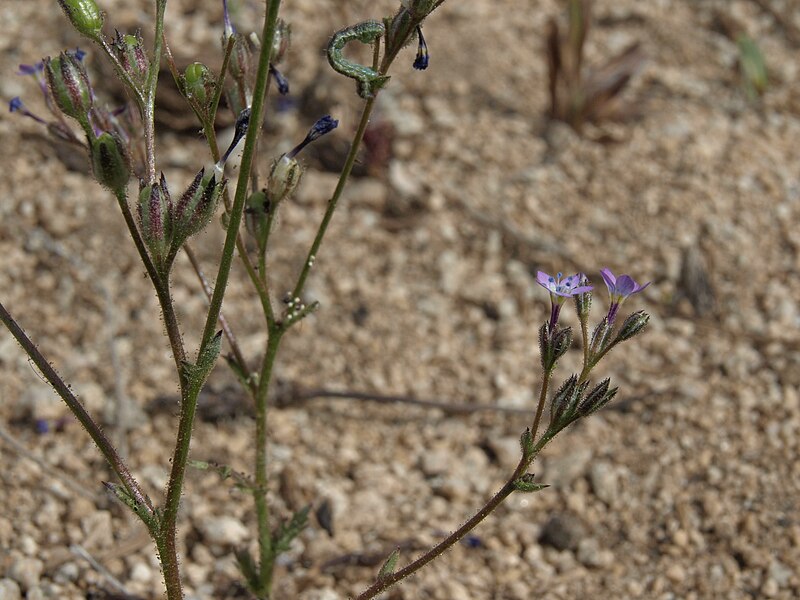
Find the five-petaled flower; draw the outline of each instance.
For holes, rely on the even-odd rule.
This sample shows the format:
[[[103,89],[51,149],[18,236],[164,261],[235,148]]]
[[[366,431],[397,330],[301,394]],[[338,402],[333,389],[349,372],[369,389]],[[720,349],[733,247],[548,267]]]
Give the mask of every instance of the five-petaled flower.
[[[625,300],[630,296],[644,290],[652,282],[648,282],[643,285],[638,284],[633,278],[626,274],[616,277],[611,270],[607,268],[603,268],[600,272],[608,289],[610,297],[610,307],[607,317],[609,324],[613,323],[620,307]]]
[[[585,275],[578,273],[574,274],[562,279],[562,273],[557,273],[556,278],[550,275],[541,271],[537,271],[537,282],[550,292],[551,300],[551,309],[550,328],[553,329],[557,323],[561,307],[566,299],[582,293],[586,293],[592,290],[593,286],[589,285]]]

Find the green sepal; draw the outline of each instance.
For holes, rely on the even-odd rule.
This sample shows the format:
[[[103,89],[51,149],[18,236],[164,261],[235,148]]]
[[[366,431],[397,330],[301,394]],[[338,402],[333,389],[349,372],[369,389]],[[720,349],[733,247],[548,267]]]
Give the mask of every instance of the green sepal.
[[[94,0],[57,0],[60,6],[73,26],[80,33],[90,39],[97,40],[100,38],[102,30],[103,20],[102,14]]]
[[[99,183],[115,192],[121,192],[125,190],[131,175],[130,162],[125,146],[116,133],[105,132],[91,142],[90,150],[91,154],[93,174]]]
[[[399,548],[392,551],[382,565],[377,576],[377,580],[380,581],[388,577],[394,573],[400,554]]]
[[[521,434],[520,442],[523,458],[526,459],[530,458],[533,456],[535,448],[535,442],[532,435],[530,428],[526,428],[522,435]]]
[[[513,481],[514,490],[519,492],[528,493],[537,492],[550,486],[548,484],[538,483],[534,481],[534,474],[528,473]]]

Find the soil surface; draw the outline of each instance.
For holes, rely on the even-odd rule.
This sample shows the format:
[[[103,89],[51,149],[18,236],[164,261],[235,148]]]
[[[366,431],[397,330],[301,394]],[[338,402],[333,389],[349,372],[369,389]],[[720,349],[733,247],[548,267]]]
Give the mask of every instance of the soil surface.
[[[609,407],[563,432],[534,465],[537,479],[551,486],[535,495],[513,495],[464,542],[384,597],[393,599],[668,598],[795,598],[800,596],[800,307],[800,15],[795,0],[598,1],[586,49],[586,68],[596,68],[638,40],[649,60],[622,95],[625,120],[586,125],[581,135],[549,118],[545,34],[551,16],[564,23],[564,4],[553,0],[449,0],[424,26],[432,61],[427,71],[413,71],[414,45],[399,57],[372,124],[375,152],[361,160],[314,265],[304,301],[319,300],[320,310],[287,335],[278,361],[269,439],[272,513],[281,518],[310,502],[316,515],[277,567],[274,599],[335,600],[357,594],[373,580],[383,558],[399,545],[402,565],[460,525],[500,487],[518,462],[520,433],[531,423],[541,381],[537,330],[549,314],[549,297],[535,282],[535,271],[586,272],[598,287],[592,319],[599,320],[609,304],[598,270],[604,266],[653,284],[622,307],[651,313],[650,329],[599,364],[594,378],[610,377],[621,392]],[[162,501],[177,420],[176,379],[156,301],[112,197],[95,183],[75,148],[54,144],[37,122],[4,112],[0,123],[4,160],[0,178],[0,298],[109,433],[153,499]],[[0,599],[161,597],[161,574],[145,529],[100,484],[113,478],[97,449],[4,329],[0,340]],[[292,286],[333,188],[360,110],[352,82],[332,72],[321,50],[334,29],[392,13],[389,1],[294,0],[282,10],[293,31],[293,49],[281,68],[293,87],[288,101],[272,101],[259,169],[263,179],[273,157],[294,146],[322,113],[340,118],[339,130],[305,154],[307,171],[296,197],[282,208],[271,251],[271,283],[278,299]],[[190,599],[244,598],[233,549],[254,546],[254,510],[249,496],[212,472],[190,471],[179,523],[183,573]],[[30,0],[0,6],[0,97],[22,96],[33,112],[46,113],[32,79],[15,75],[18,66],[81,44],[101,98],[117,103],[99,53],[70,30],[54,1]],[[210,378],[194,431],[192,457],[252,472],[253,410],[227,366],[220,364]],[[222,3],[169,0],[167,34],[179,66],[199,58],[217,67]],[[177,113],[167,92],[160,99],[159,165],[175,195],[209,159],[187,109]],[[237,263],[223,310],[254,366],[264,350],[263,319],[242,267]],[[179,258],[172,282],[188,349],[197,348],[206,303],[187,260]],[[757,40],[769,69],[769,85],[761,100],[749,100],[739,73],[736,32]],[[409,404],[300,396],[319,389],[396,395],[457,405],[486,404],[493,410],[465,414]],[[147,29],[151,2],[102,0],[109,31]],[[215,272],[224,231],[217,220],[193,244],[206,272]],[[237,27],[245,31],[262,17],[260,3],[233,2]],[[578,344],[555,371],[559,382],[581,366]],[[569,305],[561,320],[578,326]]]

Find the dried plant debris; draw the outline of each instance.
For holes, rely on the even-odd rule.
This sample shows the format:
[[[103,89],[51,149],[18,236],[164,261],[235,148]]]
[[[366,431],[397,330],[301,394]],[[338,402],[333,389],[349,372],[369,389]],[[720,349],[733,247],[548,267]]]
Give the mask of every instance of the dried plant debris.
[[[630,105],[622,100],[620,96],[631,80],[643,67],[646,57],[639,43],[633,43],[617,56],[600,66],[588,67],[584,65],[585,42],[591,25],[592,0],[570,0],[568,6],[568,23],[566,31],[562,33],[556,20],[551,18],[548,24],[546,50],[549,78],[550,117],[564,121],[580,132],[585,123],[607,120],[621,120],[630,113]]]

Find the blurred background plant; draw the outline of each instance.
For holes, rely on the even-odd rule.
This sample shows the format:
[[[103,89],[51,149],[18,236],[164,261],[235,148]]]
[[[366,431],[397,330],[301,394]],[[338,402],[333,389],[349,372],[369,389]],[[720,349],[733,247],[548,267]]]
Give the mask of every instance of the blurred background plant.
[[[593,0],[567,0],[567,25],[563,31],[554,17],[549,20],[545,48],[548,70],[550,107],[549,112],[551,117],[565,122],[580,133],[585,123],[620,119],[629,111],[630,102],[620,97],[631,80],[644,66],[646,57],[638,42],[632,43],[619,54],[600,65],[587,65],[585,58],[586,41],[592,26]]]

